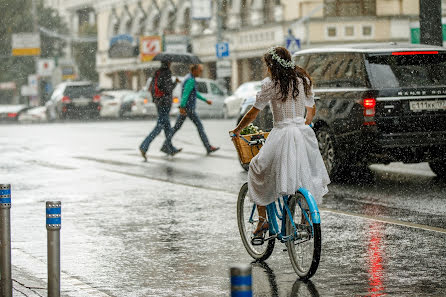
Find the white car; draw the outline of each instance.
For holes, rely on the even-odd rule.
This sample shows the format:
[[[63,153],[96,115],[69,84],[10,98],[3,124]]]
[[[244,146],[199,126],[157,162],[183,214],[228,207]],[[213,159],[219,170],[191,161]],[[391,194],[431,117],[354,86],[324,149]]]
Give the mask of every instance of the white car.
[[[201,117],[216,117],[220,118],[224,117],[224,100],[227,95],[227,90],[216,81],[211,79],[200,78],[196,78],[196,87],[198,92],[204,97],[212,101],[212,105],[209,105],[205,102],[197,98],[196,109],[197,114]],[[173,103],[171,111],[171,115],[175,115],[179,113],[179,107],[181,99],[182,87],[182,83],[178,83],[173,92]],[[185,78],[180,78],[181,81]]]
[[[18,121],[21,122],[25,123],[38,122],[46,122],[47,120],[46,106],[39,106],[37,107],[30,108],[18,114]]]
[[[224,101],[225,118],[234,117],[238,116],[240,113],[241,104],[245,98],[255,95],[261,88],[261,81],[252,81],[244,83],[238,87],[234,94],[226,98]]]
[[[120,112],[122,103],[125,96],[134,92],[130,90],[118,90],[114,91],[105,91],[100,94],[101,98],[101,102],[100,117],[111,117],[118,118],[121,116]]]
[[[8,104],[2,105],[4,104],[0,104],[0,121],[8,120],[9,121],[13,121],[17,120],[19,115],[22,111],[26,110],[27,106],[25,105],[21,105],[15,104],[17,105]]]
[[[150,109],[156,108],[152,102],[149,102],[150,96],[149,91],[141,90],[137,92],[131,92],[123,97],[123,100],[121,105],[120,112],[121,117],[141,117],[146,116],[151,114]]]

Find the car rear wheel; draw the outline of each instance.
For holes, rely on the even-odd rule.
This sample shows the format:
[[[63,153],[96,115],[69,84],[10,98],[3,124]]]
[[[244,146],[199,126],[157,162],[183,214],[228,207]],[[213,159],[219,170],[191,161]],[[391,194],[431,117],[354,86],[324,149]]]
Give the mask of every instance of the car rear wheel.
[[[342,176],[345,167],[342,161],[339,157],[339,153],[335,143],[334,137],[331,131],[326,127],[322,127],[315,131],[319,146],[319,149],[323,159],[328,174],[331,178],[338,177]]]
[[[440,178],[446,178],[446,160],[441,160],[439,161],[429,162],[429,165],[433,172]]]

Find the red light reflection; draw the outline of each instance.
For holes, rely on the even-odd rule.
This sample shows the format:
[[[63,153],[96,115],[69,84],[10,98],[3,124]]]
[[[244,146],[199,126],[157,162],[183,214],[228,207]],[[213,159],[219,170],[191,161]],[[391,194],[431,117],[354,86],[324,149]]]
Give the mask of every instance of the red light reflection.
[[[382,223],[375,222],[370,225],[370,230],[368,231],[369,239],[368,251],[369,277],[369,292],[368,296],[374,297],[387,295],[384,293],[383,276],[383,257],[382,259],[383,251],[382,228]]]

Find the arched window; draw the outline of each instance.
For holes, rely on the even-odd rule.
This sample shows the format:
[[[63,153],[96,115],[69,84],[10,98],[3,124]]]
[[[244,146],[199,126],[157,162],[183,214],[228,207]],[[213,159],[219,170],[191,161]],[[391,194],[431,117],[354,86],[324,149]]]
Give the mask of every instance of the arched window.
[[[175,16],[175,12],[174,10],[170,10],[167,17],[167,25],[165,29],[168,33],[174,33],[175,30],[174,25],[176,17]]]
[[[185,9],[184,14],[184,30],[186,34],[190,34],[191,28],[191,11],[189,7]]]
[[[275,21],[274,17],[274,13],[276,4],[274,3],[277,1],[273,0],[265,0],[264,2],[263,11],[264,19],[264,23],[271,23]]]
[[[113,9],[111,14],[109,18],[108,31],[108,36],[111,37],[112,37],[118,34],[119,32],[119,27],[120,21],[115,9]]]
[[[241,21],[242,26],[245,26],[249,24],[249,7],[248,0],[242,0],[241,3],[240,15]]]

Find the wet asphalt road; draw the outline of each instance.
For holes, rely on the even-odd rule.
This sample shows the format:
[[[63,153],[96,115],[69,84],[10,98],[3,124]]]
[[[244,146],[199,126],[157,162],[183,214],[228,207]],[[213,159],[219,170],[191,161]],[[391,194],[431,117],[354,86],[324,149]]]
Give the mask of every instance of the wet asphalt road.
[[[0,183],[11,183],[13,188],[12,205],[12,238],[13,276],[15,284],[23,287],[22,295],[27,289],[44,297],[46,278],[46,251],[45,200],[62,200],[62,292],[64,296],[229,296],[229,267],[234,263],[248,263],[252,260],[245,251],[238,234],[235,211],[237,194],[247,175],[241,168],[227,133],[233,126],[234,120],[204,120],[206,130],[213,145],[221,146],[221,150],[207,157],[194,127],[188,120],[174,139],[174,144],[184,150],[172,159],[159,152],[163,138],[159,136],[148,150],[149,162],[142,163],[137,147],[154,125],[154,120],[141,121],[39,124],[33,125],[0,125]],[[254,296],[446,296],[446,182],[437,179],[426,164],[371,165],[371,172],[352,180],[329,185],[330,192],[320,206],[322,218],[322,256],[318,271],[311,282],[303,283],[297,279],[282,245],[277,244],[273,255],[263,264],[253,264]]]

